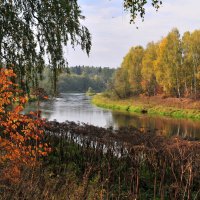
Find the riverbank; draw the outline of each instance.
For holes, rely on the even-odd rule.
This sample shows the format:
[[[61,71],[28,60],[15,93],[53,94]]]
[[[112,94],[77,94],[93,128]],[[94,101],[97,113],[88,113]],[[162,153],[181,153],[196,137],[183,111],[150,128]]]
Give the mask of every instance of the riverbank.
[[[154,114],[164,116],[168,116],[178,118],[190,118],[200,120],[200,101],[195,101],[191,99],[181,98],[182,99],[174,98],[164,98],[160,96],[151,97],[147,97],[145,96],[126,99],[118,100],[114,100],[107,97],[102,94],[98,94],[93,97],[92,102],[94,104],[97,106],[110,109],[117,110],[132,112],[137,113],[143,113]]]
[[[125,127],[118,130],[107,129],[86,124],[81,124],[67,121],[63,123],[53,121],[46,124],[44,142],[49,144],[53,149],[48,155],[40,159],[40,166],[34,169],[26,168],[22,171],[19,181],[12,184],[4,183],[0,181],[0,199],[49,199],[47,200],[59,199],[87,199],[185,199],[185,195],[189,199],[199,199],[199,191],[200,185],[199,178],[200,174],[199,170],[200,162],[199,158],[200,152],[200,142],[184,140],[178,137],[170,138],[156,135],[152,132],[141,131],[133,127]]]

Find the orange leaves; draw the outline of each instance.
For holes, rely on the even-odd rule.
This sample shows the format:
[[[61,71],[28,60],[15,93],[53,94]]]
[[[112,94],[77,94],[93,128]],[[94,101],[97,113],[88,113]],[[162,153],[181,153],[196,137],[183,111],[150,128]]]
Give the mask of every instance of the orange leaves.
[[[46,143],[44,145],[41,141],[44,133],[43,128],[45,124],[44,120],[40,119],[40,113],[36,112],[32,112],[28,115],[20,114],[24,107],[22,106],[28,101],[27,97],[21,95],[22,93],[19,89],[17,84],[14,84],[12,81],[16,76],[12,70],[6,69],[0,69],[0,127],[1,131],[0,142],[0,163],[5,169],[3,171],[4,177],[12,181],[16,181],[20,174],[20,169],[22,165],[33,166],[38,163],[38,159],[42,156],[46,156],[50,149]]]
[[[48,99],[48,96],[43,96],[44,99]]]
[[[21,105],[19,105],[14,108],[14,112],[19,113],[25,108]]]
[[[19,97],[19,102],[23,104],[27,103],[28,99],[28,97]]]
[[[16,75],[13,71],[12,69],[3,69],[5,68],[1,69],[1,73],[4,73],[6,77],[16,77]]]
[[[0,108],[0,113],[4,113],[5,112],[3,108],[1,106]]]

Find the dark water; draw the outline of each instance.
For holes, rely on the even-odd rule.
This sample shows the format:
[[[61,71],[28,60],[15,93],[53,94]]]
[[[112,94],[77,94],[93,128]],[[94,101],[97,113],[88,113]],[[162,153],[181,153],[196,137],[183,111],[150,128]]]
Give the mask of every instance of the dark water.
[[[185,137],[191,137],[200,139],[200,121],[196,121],[184,119],[175,119],[171,118],[154,116],[150,116],[146,114],[141,115],[133,114],[126,112],[121,112],[108,110],[96,107],[90,103],[91,98],[81,93],[62,93],[59,98],[57,98],[53,101],[44,102],[40,103],[40,108],[39,108],[42,112],[42,116],[50,120],[56,120],[60,122],[69,121],[82,122],[87,123],[98,126],[105,127],[111,127],[117,128],[123,126],[134,126],[140,129],[146,129],[155,131],[159,134],[168,135],[168,136],[175,135],[179,135]],[[33,103],[26,108],[25,112],[36,109],[35,103]]]

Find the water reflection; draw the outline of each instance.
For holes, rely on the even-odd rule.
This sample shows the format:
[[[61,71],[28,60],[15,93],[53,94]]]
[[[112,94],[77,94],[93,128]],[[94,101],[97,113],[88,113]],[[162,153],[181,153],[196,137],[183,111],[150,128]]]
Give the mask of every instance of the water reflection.
[[[200,138],[200,122],[187,119],[176,119],[167,117],[151,116],[146,114],[144,115],[129,114],[117,112],[113,112],[112,115],[113,119],[117,125],[118,127],[125,126],[129,126],[129,125],[140,128],[140,129],[153,130],[158,134],[171,136],[173,135],[185,137]]]
[[[72,93],[62,93],[60,97],[55,99],[54,101],[42,102],[40,105],[40,110],[42,111],[42,115],[49,120],[56,120],[60,122],[69,121],[82,122],[92,124],[96,126],[107,127],[113,126],[114,128],[118,128],[122,126],[134,126],[138,128],[146,129],[155,131],[159,134],[168,135],[179,135],[185,137],[193,137],[200,138],[200,121],[195,121],[183,119],[174,119],[170,118],[153,116],[145,115],[139,115],[122,112],[113,111],[102,109],[90,104],[90,97],[86,96],[80,93],[76,94]],[[35,102],[26,108],[25,112],[36,109]]]
[[[109,110],[105,110],[92,105],[90,103],[91,98],[81,93],[76,94],[72,93],[62,93],[60,98],[56,98],[54,101],[48,102],[42,102],[39,109],[42,111],[42,117],[46,118],[49,120],[54,120],[54,119],[60,122],[63,122],[67,120],[69,121],[82,122],[92,124],[96,126],[99,126],[108,127],[113,125],[112,114]],[[26,109],[25,112],[36,109],[36,107],[35,103],[31,103]]]

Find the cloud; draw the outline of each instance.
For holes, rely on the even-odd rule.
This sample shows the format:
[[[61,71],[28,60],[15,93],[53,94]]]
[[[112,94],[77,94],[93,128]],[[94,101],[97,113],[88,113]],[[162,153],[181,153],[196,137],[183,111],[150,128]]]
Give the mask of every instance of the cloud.
[[[78,48],[74,51],[72,48],[68,47],[65,54],[70,66],[79,65],[86,65],[101,66],[116,67],[120,66],[123,58],[132,46],[141,45],[145,46],[148,42],[160,40],[162,36],[165,36],[172,28],[176,27],[180,30],[181,34],[186,31],[192,31],[199,28],[200,11],[199,13],[200,1],[196,0],[191,1],[187,0],[164,0],[163,5],[157,13],[152,7],[147,6],[147,12],[145,16],[145,21],[138,20],[137,25],[140,29],[136,29],[135,25],[129,23],[129,16],[123,11],[122,0],[103,0],[99,1],[95,0],[91,1],[87,0],[80,0],[80,4],[86,19],[84,23],[89,29],[92,35],[92,42],[93,44],[91,53],[89,58]]]

